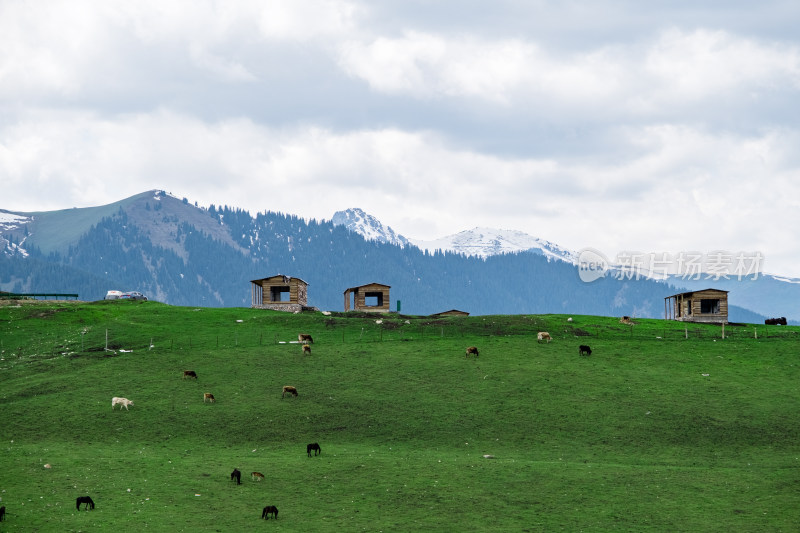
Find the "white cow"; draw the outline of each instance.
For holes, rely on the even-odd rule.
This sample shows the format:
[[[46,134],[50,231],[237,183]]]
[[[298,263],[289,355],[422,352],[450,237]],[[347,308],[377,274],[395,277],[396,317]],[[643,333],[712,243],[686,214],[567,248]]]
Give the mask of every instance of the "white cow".
[[[120,397],[113,397],[112,400],[112,411],[116,405],[121,405],[121,409],[123,405],[128,411],[128,406],[133,405],[134,405],[133,401]]]

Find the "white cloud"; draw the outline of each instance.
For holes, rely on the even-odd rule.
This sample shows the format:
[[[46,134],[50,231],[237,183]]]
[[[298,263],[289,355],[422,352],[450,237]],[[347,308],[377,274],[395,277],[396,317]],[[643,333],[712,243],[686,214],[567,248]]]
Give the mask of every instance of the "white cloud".
[[[78,0],[0,1],[0,172],[5,210],[39,210],[103,204],[155,187],[206,205],[222,203],[254,211],[273,210],[323,219],[346,207],[363,207],[409,237],[434,238],[480,225],[522,230],[572,248],[595,246],[611,254],[623,249],[760,249],[768,257],[800,257],[791,232],[800,199],[797,106],[800,83],[800,42],[789,22],[800,11],[788,3],[723,8],[703,0],[686,9],[664,1],[644,9],[629,3],[570,4],[499,2],[490,13],[458,4],[368,3],[355,0],[109,1]]]
[[[495,104],[519,106],[541,110],[555,104],[562,113],[567,106],[578,106],[583,114],[607,116],[609,106],[625,114],[644,115],[659,113],[662,106],[695,106],[698,102],[711,103],[722,93],[741,91],[746,98],[751,90],[800,89],[800,48],[794,44],[765,43],[721,31],[668,29],[648,41],[606,45],[585,51],[564,53],[529,39],[489,40],[468,36],[447,36],[409,31],[399,38],[380,37],[370,41],[353,40],[342,44],[338,62],[347,73],[363,80],[376,91],[422,98],[472,98]]]

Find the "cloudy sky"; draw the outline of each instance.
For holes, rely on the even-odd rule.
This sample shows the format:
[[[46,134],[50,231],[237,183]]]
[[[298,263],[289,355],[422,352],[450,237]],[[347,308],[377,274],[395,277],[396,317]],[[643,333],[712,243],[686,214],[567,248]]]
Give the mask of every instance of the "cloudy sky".
[[[800,4],[796,1],[679,0],[642,2],[633,0],[385,0],[258,0],[52,1],[0,0],[0,208],[16,211],[50,210],[110,203],[149,189],[163,189],[205,207],[211,204],[290,213],[307,218],[330,219],[335,211],[358,206],[409,238],[431,239],[478,226],[520,230],[575,250],[590,246],[612,256],[622,251],[762,252],[765,270],[800,277],[800,245],[796,238],[800,210]]]

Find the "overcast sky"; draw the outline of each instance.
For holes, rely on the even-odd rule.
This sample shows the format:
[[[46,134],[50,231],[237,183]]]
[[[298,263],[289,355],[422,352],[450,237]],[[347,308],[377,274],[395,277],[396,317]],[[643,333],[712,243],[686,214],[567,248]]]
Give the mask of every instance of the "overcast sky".
[[[16,211],[50,210],[108,204],[149,189],[163,189],[203,206],[226,205],[255,212],[276,211],[327,220],[338,210],[358,206],[409,238],[431,239],[478,226],[520,230],[575,250],[591,246],[610,256],[626,251],[762,252],[766,271],[800,277],[800,97],[800,4],[795,0],[736,1],[404,0],[373,2],[353,0],[230,1],[0,0],[0,208]]]

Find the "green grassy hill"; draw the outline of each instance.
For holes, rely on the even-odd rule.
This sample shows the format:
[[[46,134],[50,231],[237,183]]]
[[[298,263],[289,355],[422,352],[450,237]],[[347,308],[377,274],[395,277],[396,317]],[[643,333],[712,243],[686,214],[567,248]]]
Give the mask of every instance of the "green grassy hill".
[[[285,531],[797,531],[800,496],[800,375],[796,362],[798,328],[750,326],[720,328],[643,319],[632,327],[610,318],[581,316],[486,316],[434,320],[424,317],[302,314],[298,315],[238,308],[180,308],[155,302],[38,303],[0,305],[0,417],[2,457],[0,496],[8,511],[0,531],[250,531],[257,527]],[[75,511],[75,497],[89,494],[96,503],[95,511]],[[312,355],[302,355],[297,333],[313,334]],[[135,401],[129,411],[110,408],[112,395]],[[261,508],[277,505],[279,520],[261,521]],[[307,458],[306,443],[319,442],[322,455]],[[300,396],[281,398],[282,385],[296,385]],[[228,478],[235,466],[244,473],[239,487]],[[479,346],[479,358],[464,358],[466,346]],[[537,330],[552,334],[552,343],[536,342]],[[591,345],[591,357],[578,356],[579,344]],[[181,379],[185,369],[197,371],[198,381]],[[252,470],[266,474],[263,483],[250,480]],[[214,393],[217,403],[203,403],[203,392]]]

